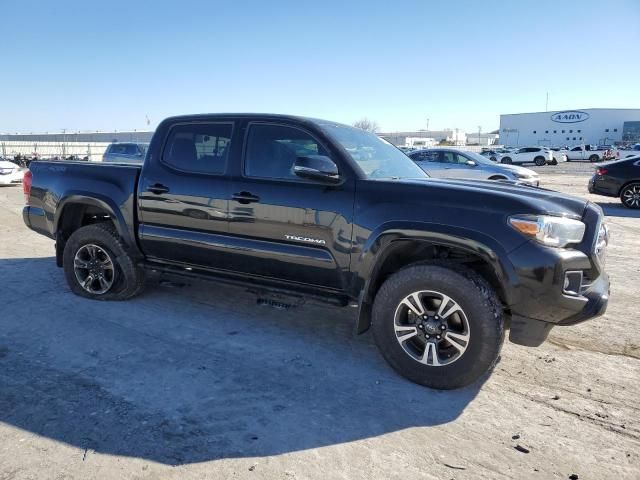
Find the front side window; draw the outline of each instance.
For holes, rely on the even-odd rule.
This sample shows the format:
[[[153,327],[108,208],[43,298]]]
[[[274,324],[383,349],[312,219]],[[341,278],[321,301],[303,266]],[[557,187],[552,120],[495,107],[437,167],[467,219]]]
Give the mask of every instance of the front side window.
[[[310,181],[295,175],[293,168],[297,157],[312,155],[328,155],[325,149],[309,134],[297,128],[287,126],[266,124],[254,124],[249,127],[244,167],[244,171],[247,176],[264,178],[285,179],[303,181]]]
[[[162,156],[163,162],[179,170],[201,173],[218,174],[224,173],[232,135],[232,124],[226,123],[199,123],[191,124],[176,125],[171,130]]]

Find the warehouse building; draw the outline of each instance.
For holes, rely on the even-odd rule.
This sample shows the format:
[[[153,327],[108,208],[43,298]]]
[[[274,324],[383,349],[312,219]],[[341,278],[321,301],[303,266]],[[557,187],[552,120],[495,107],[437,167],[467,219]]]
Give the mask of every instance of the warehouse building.
[[[640,109],[620,109],[598,108],[591,109],[540,112],[534,113],[506,114],[500,116],[500,143],[506,146],[529,146],[534,145],[557,146],[570,146],[584,144],[604,145],[636,143],[640,141]]]

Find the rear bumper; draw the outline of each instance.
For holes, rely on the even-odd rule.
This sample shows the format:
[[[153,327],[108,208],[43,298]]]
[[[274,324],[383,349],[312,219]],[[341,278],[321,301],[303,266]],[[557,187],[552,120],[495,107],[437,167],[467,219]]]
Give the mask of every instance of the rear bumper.
[[[26,226],[35,231],[41,234],[53,239],[54,237],[49,230],[47,224],[46,215],[43,209],[27,205],[23,209],[23,220]]]

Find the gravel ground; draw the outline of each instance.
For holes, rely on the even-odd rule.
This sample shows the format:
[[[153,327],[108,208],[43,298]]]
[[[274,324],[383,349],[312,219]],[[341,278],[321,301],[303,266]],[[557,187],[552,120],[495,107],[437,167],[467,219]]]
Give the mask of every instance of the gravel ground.
[[[258,304],[254,295],[241,289],[191,281],[185,284],[154,277],[143,295],[126,303],[101,303],[72,296],[53,260],[53,242],[26,229],[21,219],[22,190],[18,187],[0,188],[0,479],[175,479],[266,478],[433,479],[556,478],[603,479],[640,478],[640,417],[637,399],[640,393],[640,328],[637,314],[640,277],[640,214],[623,209],[617,200],[587,195],[586,184],[592,165],[575,164],[539,167],[543,186],[579,195],[604,206],[613,237],[607,262],[612,281],[611,301],[606,316],[577,326],[555,329],[542,347],[533,349],[505,343],[500,364],[490,378],[471,387],[453,392],[440,392],[413,385],[394,374],[377,353],[371,335],[353,336],[353,310],[310,305],[280,310]]]

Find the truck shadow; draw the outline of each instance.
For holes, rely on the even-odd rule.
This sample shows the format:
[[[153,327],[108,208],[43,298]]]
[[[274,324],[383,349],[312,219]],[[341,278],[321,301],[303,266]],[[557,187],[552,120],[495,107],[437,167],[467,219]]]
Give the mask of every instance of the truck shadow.
[[[640,218],[640,210],[635,210],[625,207],[619,202],[597,202],[598,204],[603,210],[606,216],[610,216],[630,218]]]
[[[353,336],[353,310],[311,305],[277,309],[257,304],[255,296],[243,290],[207,282],[188,285],[151,278],[145,294],[127,302],[98,302],[72,296],[52,258],[0,259],[0,301],[4,306],[0,324],[0,422],[65,443],[85,451],[141,458],[172,465],[209,461],[223,458],[267,456],[365,439],[412,427],[430,427],[454,421],[477,394],[483,382],[461,390],[441,392],[414,385],[395,374],[380,357],[370,335]]]

